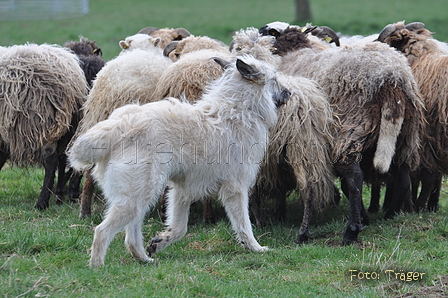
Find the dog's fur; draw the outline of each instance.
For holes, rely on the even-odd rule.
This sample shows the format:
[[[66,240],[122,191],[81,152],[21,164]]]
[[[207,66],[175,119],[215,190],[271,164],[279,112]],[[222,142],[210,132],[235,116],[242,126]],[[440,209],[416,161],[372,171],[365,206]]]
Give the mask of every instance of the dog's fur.
[[[275,71],[273,67],[250,56],[245,56],[237,59],[236,68],[232,65],[227,66],[223,76],[211,84],[200,101],[193,105],[173,98],[144,105],[128,105],[114,111],[108,120],[100,122],[75,141],[69,153],[71,165],[78,169],[83,169],[95,164],[93,175],[100,184],[109,204],[105,219],[95,230],[90,262],[93,267],[103,265],[108,245],[120,229],[125,228],[125,243],[129,252],[138,260],[153,261],[144,252],[141,227],[144,215],[157,201],[165,186],[169,185],[167,229],[152,240],[147,250],[151,255],[186,235],[189,207],[192,201],[200,199],[212,193],[217,193],[225,208],[237,237],[243,246],[253,251],[266,251],[266,247],[261,247],[253,236],[248,211],[248,191],[255,181],[259,165],[264,156],[268,142],[269,129],[276,124],[277,118],[275,107],[285,102],[289,96],[289,92],[278,84]]]

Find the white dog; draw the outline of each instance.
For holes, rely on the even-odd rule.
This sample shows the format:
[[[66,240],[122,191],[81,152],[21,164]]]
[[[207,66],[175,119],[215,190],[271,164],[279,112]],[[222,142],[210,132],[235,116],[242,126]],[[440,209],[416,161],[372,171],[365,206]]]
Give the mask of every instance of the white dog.
[[[93,175],[100,184],[109,205],[107,213],[102,223],[96,227],[92,247],[90,263],[93,267],[103,265],[108,245],[120,229],[125,228],[125,244],[129,252],[138,260],[151,261],[143,249],[142,222],[149,208],[154,206],[166,185],[170,185],[167,213],[167,230],[155,237],[147,249],[151,255],[184,236],[187,231],[189,207],[192,202],[214,193],[218,193],[238,239],[248,249],[254,251],[266,251],[254,238],[248,212],[248,191],[255,181],[259,165],[264,156],[268,142],[268,130],[277,122],[276,106],[283,104],[291,94],[277,82],[273,67],[250,56],[245,56],[236,60],[236,64],[225,65],[220,59],[215,60],[225,68],[223,76],[212,84],[200,101],[192,105],[173,98],[144,105],[128,105],[114,111],[110,118],[97,124],[76,140],[69,152],[69,158],[72,166],[80,170],[96,164]]]

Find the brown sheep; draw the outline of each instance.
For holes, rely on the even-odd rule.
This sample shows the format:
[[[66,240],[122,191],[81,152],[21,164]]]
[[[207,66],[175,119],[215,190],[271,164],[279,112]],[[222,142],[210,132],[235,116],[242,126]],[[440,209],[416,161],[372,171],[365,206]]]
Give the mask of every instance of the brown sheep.
[[[385,27],[378,37],[379,41],[386,43],[402,52],[408,60],[423,97],[425,105],[425,117],[428,124],[422,135],[422,164],[418,171],[413,173],[413,199],[414,207],[418,210],[427,209],[435,211],[438,209],[438,202],[441,188],[442,176],[448,174],[448,72],[448,52],[440,47],[438,42],[432,38],[433,33],[426,29],[423,23],[417,22],[406,25],[402,21]],[[422,185],[420,193],[417,197],[417,190],[420,182]]]
[[[1,84],[0,103],[0,169],[8,159],[14,164],[20,166],[43,165],[45,170],[45,176],[42,188],[36,206],[39,210],[49,207],[49,197],[52,192],[56,170],[59,164],[60,174],[58,184],[55,193],[58,198],[62,197],[63,186],[65,182],[63,178],[65,169],[65,148],[73,135],[80,119],[79,111],[87,96],[88,87],[77,57],[68,50],[58,46],[27,44],[0,48],[0,80]]]
[[[311,43],[302,37],[306,34],[297,28],[287,28],[276,38],[275,53],[283,57],[280,70],[291,75],[299,75],[316,80],[325,91],[341,125],[341,129],[335,131],[332,152],[335,170],[341,178],[343,189],[350,201],[350,209],[349,222],[342,241],[347,244],[357,241],[358,236],[363,224],[368,224],[368,217],[361,200],[363,182],[375,168],[379,173],[396,172],[395,195],[398,198],[386,213],[387,218],[394,216],[401,208],[409,187],[409,170],[415,168],[419,162],[418,152],[420,143],[419,133],[422,122],[422,103],[418,89],[406,60],[393,50],[378,43],[373,43],[362,46],[339,48],[331,48],[320,50],[313,49]]]

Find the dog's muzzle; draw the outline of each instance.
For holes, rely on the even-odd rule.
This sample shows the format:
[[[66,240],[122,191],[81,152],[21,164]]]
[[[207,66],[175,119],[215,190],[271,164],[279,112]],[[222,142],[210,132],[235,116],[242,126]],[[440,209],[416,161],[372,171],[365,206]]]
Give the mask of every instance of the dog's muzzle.
[[[281,93],[278,94],[274,94],[274,98],[273,98],[277,108],[281,106],[286,103],[289,99],[291,95],[291,93],[289,90],[285,89],[283,89]]]

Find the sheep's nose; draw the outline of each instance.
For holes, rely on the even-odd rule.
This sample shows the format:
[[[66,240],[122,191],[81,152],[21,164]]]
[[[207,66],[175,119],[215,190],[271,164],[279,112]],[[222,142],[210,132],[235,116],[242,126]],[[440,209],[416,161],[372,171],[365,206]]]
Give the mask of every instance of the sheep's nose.
[[[276,107],[279,107],[286,103],[289,99],[291,95],[291,92],[289,90],[285,89],[284,89],[276,99],[275,98]]]

